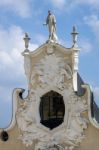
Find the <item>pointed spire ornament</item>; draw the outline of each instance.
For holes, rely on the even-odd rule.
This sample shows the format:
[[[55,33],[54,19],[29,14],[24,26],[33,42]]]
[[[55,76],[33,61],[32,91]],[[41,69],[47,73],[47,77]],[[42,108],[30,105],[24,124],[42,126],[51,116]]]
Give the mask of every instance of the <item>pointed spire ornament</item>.
[[[72,35],[73,45],[72,47],[78,47],[77,42],[78,35],[79,33],[77,31],[75,26],[73,26],[73,30],[71,34]]]
[[[25,43],[25,52],[28,52],[29,51],[28,46],[29,48],[29,43],[30,39],[27,33],[25,33],[25,37],[23,39]]]

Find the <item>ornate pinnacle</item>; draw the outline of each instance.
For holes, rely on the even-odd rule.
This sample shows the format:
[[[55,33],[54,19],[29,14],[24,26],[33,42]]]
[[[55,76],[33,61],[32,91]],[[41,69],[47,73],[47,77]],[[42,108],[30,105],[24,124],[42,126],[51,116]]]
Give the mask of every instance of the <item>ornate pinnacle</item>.
[[[28,50],[29,44],[30,39],[27,33],[25,33],[25,37],[23,39],[25,43],[25,51],[30,51]]]
[[[71,34],[72,34],[73,42],[73,47],[78,47],[77,44],[78,33],[79,34],[77,31],[75,26],[73,26],[73,30]]]

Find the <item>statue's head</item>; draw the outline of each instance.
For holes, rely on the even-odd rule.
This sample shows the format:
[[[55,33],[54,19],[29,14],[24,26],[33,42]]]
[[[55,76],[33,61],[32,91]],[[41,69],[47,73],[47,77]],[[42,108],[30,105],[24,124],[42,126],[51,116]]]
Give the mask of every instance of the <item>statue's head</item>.
[[[48,9],[48,14],[51,15],[52,14],[50,9],[49,11]]]

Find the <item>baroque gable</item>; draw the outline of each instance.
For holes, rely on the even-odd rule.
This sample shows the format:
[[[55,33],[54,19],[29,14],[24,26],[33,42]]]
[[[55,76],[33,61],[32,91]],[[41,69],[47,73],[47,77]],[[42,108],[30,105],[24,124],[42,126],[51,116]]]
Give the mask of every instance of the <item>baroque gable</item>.
[[[26,146],[28,146],[32,144],[35,140],[38,141],[35,147],[35,150],[42,149],[40,150],[50,149],[59,146],[57,147],[62,147],[65,149],[72,150],[74,147],[79,145],[79,144],[85,136],[84,135],[84,131],[87,127],[88,122],[87,118],[83,115],[87,110],[88,109],[86,100],[83,96],[82,98],[77,96],[73,89],[73,76],[72,55],[72,51],[70,52],[61,51],[60,49],[56,48],[51,45],[50,47],[49,43],[47,46],[47,51],[43,51],[46,49],[45,47],[39,51],[41,51],[35,58],[33,53],[31,54],[27,53],[23,55],[27,58],[25,58],[25,71],[28,79],[29,85],[29,94],[27,99],[23,104],[23,106],[19,105],[16,116],[18,127],[21,131],[21,133],[19,137]],[[41,98],[43,95],[50,91],[54,91],[62,95],[65,107],[65,113],[63,123],[57,127],[52,130],[51,130],[45,126],[43,126],[40,122],[40,114],[39,110]]]

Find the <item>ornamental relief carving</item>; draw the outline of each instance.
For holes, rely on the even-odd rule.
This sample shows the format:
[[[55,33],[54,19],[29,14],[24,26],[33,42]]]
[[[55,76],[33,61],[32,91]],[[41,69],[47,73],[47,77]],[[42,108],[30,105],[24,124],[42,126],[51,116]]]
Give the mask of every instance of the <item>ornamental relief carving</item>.
[[[87,127],[88,121],[84,116],[83,114],[87,111],[87,105],[83,99],[77,97],[70,89],[67,93],[71,93],[72,92],[72,94],[67,95],[67,99],[65,99],[63,100],[68,102],[66,102],[68,110],[66,110],[66,115],[65,117],[67,117],[67,121],[66,122],[64,117],[64,122],[64,123],[55,129],[51,130],[48,129],[48,130],[40,124],[40,119],[39,122],[39,126],[36,119],[37,114],[35,109],[37,108],[37,105],[39,110],[39,103],[36,103],[36,101],[29,101],[28,99],[28,103],[27,107],[23,108],[20,107],[18,110],[16,115],[17,121],[18,126],[21,131],[21,136],[20,134],[19,139],[27,146],[28,146],[32,144],[36,141],[38,141],[36,146],[35,149],[36,150],[40,149],[45,150],[55,146],[57,147],[57,145],[61,147],[63,146],[64,150],[68,149],[73,149],[74,147],[79,145],[79,144],[85,136],[84,133],[84,129],[88,128]],[[66,90],[65,89],[64,92],[64,96],[66,92]]]
[[[21,133],[19,137],[17,138],[19,139],[27,146],[31,145],[36,142],[35,150],[71,150],[75,149],[73,148],[80,145],[79,144],[85,136],[84,131],[87,127],[88,121],[84,115],[84,114],[87,110],[87,105],[86,101],[83,97],[81,98],[76,95],[73,90],[72,83],[73,82],[68,82],[72,77],[72,71],[69,65],[65,62],[63,58],[59,57],[58,57],[54,54],[50,55],[48,55],[37,64],[35,66],[31,75],[31,87],[29,97],[27,100],[25,107],[21,107],[21,104],[16,114],[16,118],[18,127],[19,128]],[[63,98],[65,106],[65,111],[64,122],[56,128],[52,130],[50,130],[42,125],[41,126],[40,120],[39,109],[40,101],[40,97],[44,94],[52,89],[63,96]]]
[[[40,60],[41,61],[37,64],[35,66],[33,69],[31,76],[31,82],[32,86],[36,84],[37,86],[37,84],[41,87],[46,87],[44,86],[52,84],[53,81],[55,86],[56,85],[58,88],[63,89],[64,87],[64,83],[66,83],[65,80],[68,80],[72,78],[72,72],[71,67],[67,64],[63,58],[59,57],[58,57],[54,54],[50,55],[46,55],[44,59]]]

